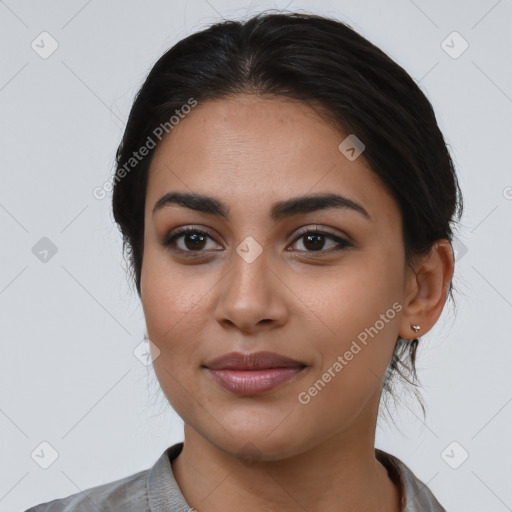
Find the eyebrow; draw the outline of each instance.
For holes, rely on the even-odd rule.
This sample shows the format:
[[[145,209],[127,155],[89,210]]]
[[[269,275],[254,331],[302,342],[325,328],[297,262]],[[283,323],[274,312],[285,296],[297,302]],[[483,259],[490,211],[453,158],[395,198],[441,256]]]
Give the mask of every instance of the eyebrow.
[[[370,221],[371,217],[364,207],[355,201],[341,195],[330,193],[319,193],[321,194],[306,195],[290,198],[273,204],[270,211],[270,218],[276,222],[285,218],[298,214],[304,214],[316,211],[335,208],[355,211],[361,214]],[[169,192],[160,198],[155,204],[153,208],[153,214],[167,206],[174,205],[178,205],[193,210],[227,219],[229,218],[229,209],[226,205],[216,198],[205,195],[195,193]]]

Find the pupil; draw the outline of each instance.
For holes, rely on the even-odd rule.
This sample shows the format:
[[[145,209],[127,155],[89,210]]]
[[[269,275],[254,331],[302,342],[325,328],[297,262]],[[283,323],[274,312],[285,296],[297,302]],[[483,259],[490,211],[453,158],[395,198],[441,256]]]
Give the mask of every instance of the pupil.
[[[205,245],[204,244],[205,240],[205,236],[197,233],[188,233],[185,237],[185,244],[189,250],[191,247],[189,247],[188,242],[191,242],[192,247],[192,250],[196,250],[203,247],[201,244]]]
[[[315,249],[322,248],[324,235],[318,234],[311,234],[306,236],[306,240],[307,240],[305,244],[306,248],[311,249]],[[310,243],[314,244],[311,248],[307,246]]]

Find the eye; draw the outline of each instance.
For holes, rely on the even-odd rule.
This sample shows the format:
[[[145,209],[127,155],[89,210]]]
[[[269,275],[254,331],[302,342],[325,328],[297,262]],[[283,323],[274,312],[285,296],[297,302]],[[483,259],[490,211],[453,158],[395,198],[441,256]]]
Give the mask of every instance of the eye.
[[[342,238],[331,233],[315,229],[316,230],[302,230],[299,235],[295,240],[294,243],[301,241],[303,246],[305,247],[305,250],[299,250],[299,252],[318,253],[329,253],[338,251],[351,246],[349,242]],[[332,245],[325,250],[326,240],[330,240]]]
[[[208,239],[213,240],[213,238],[205,231],[192,227],[189,226],[180,228],[168,237],[166,237],[163,243],[164,246],[170,246],[177,245],[177,251],[194,253],[195,252],[202,252],[203,249],[213,249],[219,245],[213,244],[215,247],[207,247],[207,243]]]

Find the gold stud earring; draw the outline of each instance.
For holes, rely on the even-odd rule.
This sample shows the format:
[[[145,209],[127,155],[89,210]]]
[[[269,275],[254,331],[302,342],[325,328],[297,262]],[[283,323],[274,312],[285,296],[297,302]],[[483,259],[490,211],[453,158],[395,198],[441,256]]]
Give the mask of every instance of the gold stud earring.
[[[411,325],[411,329],[413,330],[416,335],[421,328],[421,326],[419,325]]]

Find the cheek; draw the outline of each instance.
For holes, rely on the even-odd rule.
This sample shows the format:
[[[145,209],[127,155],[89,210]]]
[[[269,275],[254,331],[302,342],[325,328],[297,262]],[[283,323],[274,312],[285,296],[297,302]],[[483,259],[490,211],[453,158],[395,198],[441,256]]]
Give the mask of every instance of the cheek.
[[[201,315],[202,298],[205,294],[197,280],[190,280],[183,271],[183,267],[174,269],[169,266],[169,258],[162,257],[158,250],[151,248],[144,256],[141,284],[141,296],[148,336],[151,341],[158,349],[158,355],[153,362],[155,373],[166,398],[181,417],[188,417],[192,414],[189,393],[195,394],[191,385],[194,381],[194,373],[199,365],[193,364],[199,352],[199,337],[202,327],[199,323],[204,314]]]
[[[189,354],[193,352],[196,346],[206,315],[204,310],[207,306],[208,292],[215,284],[215,280],[205,271],[203,278],[198,275],[198,266],[173,264],[170,257],[159,248],[149,247],[144,256],[141,277],[141,299],[149,338],[161,350],[161,355],[165,358],[169,357],[169,363],[174,364],[177,354]]]
[[[304,413],[316,418],[329,418],[333,428],[343,428],[356,419],[370,399],[377,397],[381,386],[381,381],[392,356],[398,333],[398,320],[401,307],[398,294],[399,288],[381,277],[373,287],[365,286],[355,273],[351,273],[349,277],[338,276],[336,284],[324,289],[323,299],[316,303],[315,311],[329,329],[325,329],[327,335],[315,337],[315,349],[321,356],[321,363],[301,387],[299,401],[304,407]],[[303,325],[305,333],[308,326]]]
[[[307,297],[312,309],[318,312],[318,316],[330,329],[332,338],[342,338],[353,337],[366,328],[374,324],[394,303],[402,301],[403,278],[403,271],[399,259],[391,255],[386,259],[378,255],[374,257],[369,254],[360,256],[356,254],[345,266],[341,266],[330,273],[322,276],[320,281],[316,281],[314,286],[304,287],[300,292],[302,297]],[[396,318],[394,309],[390,314]],[[396,319],[390,323],[396,323]]]
[[[402,295],[403,277],[400,258],[387,258],[378,257],[370,261],[361,258],[358,264],[342,269],[325,278],[322,286],[314,289],[321,290],[322,294],[310,294],[313,309],[324,326],[326,335],[316,339],[316,348],[322,355],[322,373],[333,366],[339,355],[345,359],[343,372],[334,372],[338,375],[342,373],[346,376],[337,380],[341,381],[347,378],[354,386],[358,377],[370,385],[378,383],[391,359],[398,334]]]

